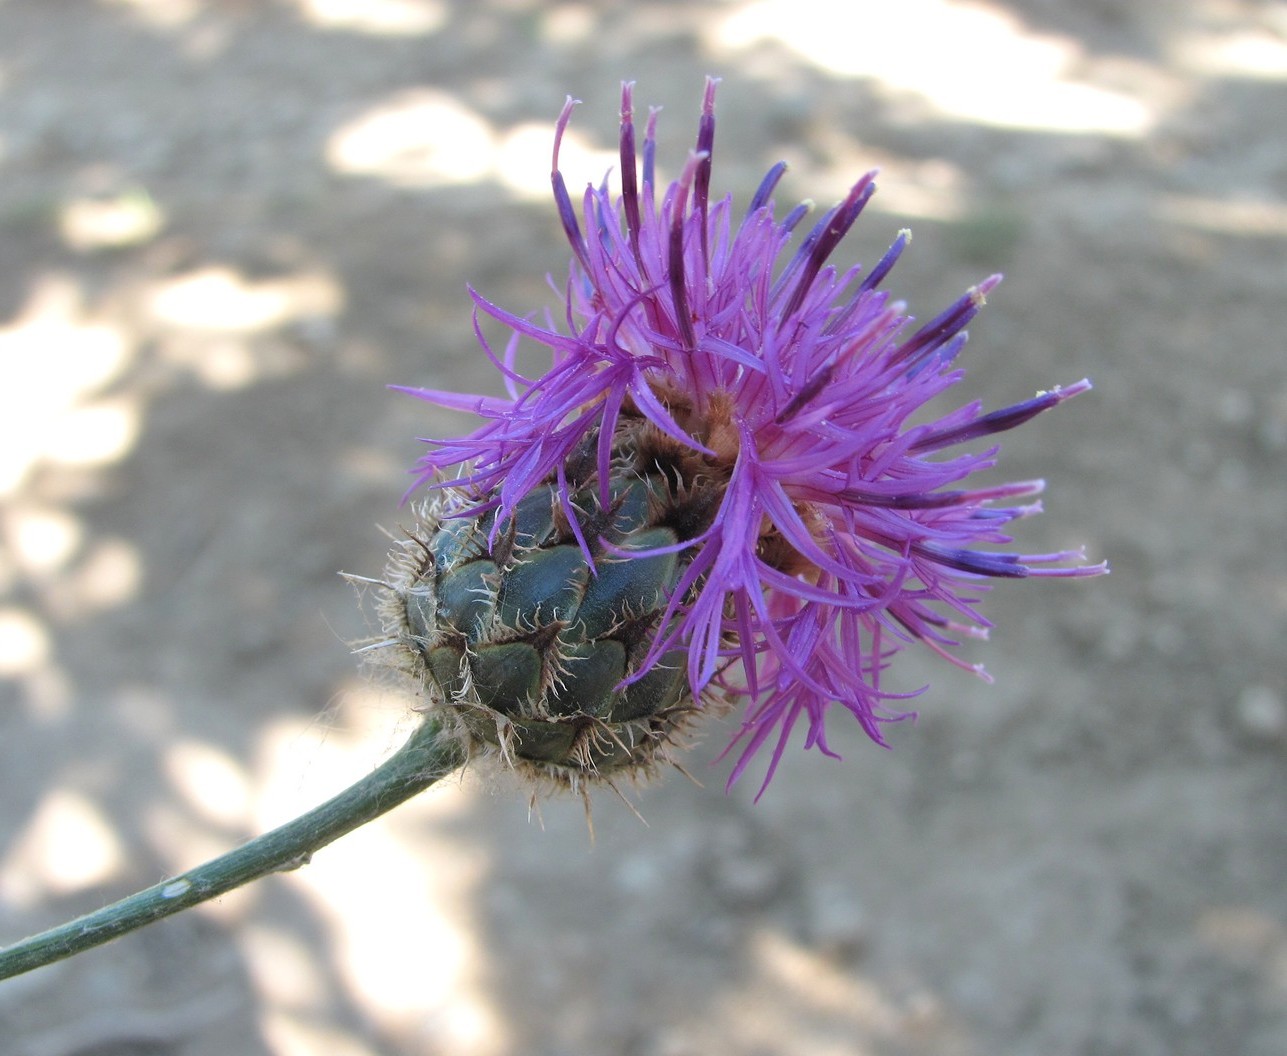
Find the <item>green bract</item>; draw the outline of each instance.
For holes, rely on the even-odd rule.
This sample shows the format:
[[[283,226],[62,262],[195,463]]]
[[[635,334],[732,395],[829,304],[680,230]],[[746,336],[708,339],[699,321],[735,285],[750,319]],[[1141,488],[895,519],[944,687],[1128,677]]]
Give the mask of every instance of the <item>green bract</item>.
[[[495,510],[471,515],[469,496],[447,488],[432,503],[417,510],[419,521],[392,553],[382,614],[389,645],[398,645],[399,664],[422,682],[431,706],[450,709],[475,747],[499,749],[512,763],[577,788],[582,779],[651,768],[696,709],[687,682],[685,652],[676,649],[644,665],[661,626],[672,591],[688,560],[685,549],[670,549],[706,529],[719,492],[703,486],[703,474],[690,455],[675,456],[674,445],[641,419],[626,419],[617,427],[605,505],[594,468],[598,434],[590,434],[567,462],[571,471],[563,485],[553,478],[529,492],[498,525]]]

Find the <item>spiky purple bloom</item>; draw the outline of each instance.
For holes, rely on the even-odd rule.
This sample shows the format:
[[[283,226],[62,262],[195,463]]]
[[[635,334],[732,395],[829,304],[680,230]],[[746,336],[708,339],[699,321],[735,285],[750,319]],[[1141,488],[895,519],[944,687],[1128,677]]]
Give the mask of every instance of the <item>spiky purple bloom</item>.
[[[558,166],[559,146],[576,102],[569,98],[558,120],[553,153],[552,191],[572,250],[564,329],[507,312],[473,291],[477,337],[504,380],[507,398],[406,388],[435,404],[476,413],[487,421],[466,437],[438,441],[418,465],[421,484],[469,489],[477,511],[499,509],[498,521],[544,480],[563,480],[564,463],[588,437],[595,444],[603,503],[617,425],[624,416],[646,419],[727,483],[709,527],[674,548],[692,549],[640,678],[657,659],[678,646],[687,650],[687,679],[695,700],[712,689],[747,698],[730,785],[766,741],[772,741],[766,786],[800,717],[808,722],[805,744],[827,753],[824,717],[838,703],[880,744],[882,723],[906,717],[887,702],[911,696],[882,689],[882,672],[902,645],[918,641],[958,666],[984,674],[950,652],[962,636],[983,637],[989,624],[974,607],[988,578],[1083,577],[1107,571],[1077,551],[1020,555],[981,548],[1011,542],[1004,526],[1041,508],[1039,502],[996,506],[1039,493],[1041,480],[973,488],[950,487],[995,463],[998,446],[959,451],[959,446],[1009,429],[1091,387],[1086,379],[987,415],[976,401],[925,424],[911,424],[918,411],[964,376],[954,363],[966,340],[965,328],[1001,277],[993,274],[919,329],[880,286],[911,239],[903,230],[874,268],[839,270],[827,262],[876,189],[870,172],[786,254],[806,206],[777,217],[772,196],[786,165],[771,168],[739,221],[729,198],[710,199],[716,80],[707,80],[695,149],[659,201],[654,172],[656,110],[650,113],[639,152],[629,84],[622,89],[620,196],[590,185],[575,209]],[[538,379],[520,375],[515,356],[521,337],[551,349],[552,367]],[[513,330],[503,353],[492,350],[477,323],[480,312]],[[560,499],[572,514],[566,485]]]

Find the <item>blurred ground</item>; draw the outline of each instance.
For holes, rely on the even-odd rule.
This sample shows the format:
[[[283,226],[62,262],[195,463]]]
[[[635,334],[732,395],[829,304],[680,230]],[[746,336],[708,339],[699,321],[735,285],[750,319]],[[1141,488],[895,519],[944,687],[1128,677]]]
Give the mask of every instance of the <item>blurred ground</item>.
[[[1287,377],[1287,4],[1230,0],[985,3],[659,2],[542,4],[531,0],[2,0],[0,11],[0,927],[5,942],[172,874],[296,813],[368,771],[409,728],[408,698],[358,677],[345,645],[364,625],[338,570],[377,573],[419,436],[463,425],[383,388],[387,382],[472,388],[494,384],[470,334],[465,281],[519,312],[549,304],[544,273],[564,271],[566,253],[547,193],[549,131],[566,93],[582,97],[564,165],[573,186],[610,165],[619,80],[637,78],[639,101],[664,104],[661,163],[672,175],[691,142],[702,75],[722,74],[715,184],[743,198],[778,157],[792,164],[783,197],[832,201],[867,167],[882,166],[881,191],[844,253],[871,262],[904,224],[917,234],[893,284],[923,319],[994,269],[1008,277],[972,330],[967,391],[995,407],[1090,374],[1098,389],[1009,439],[1006,477],[1048,477],[1047,515],[1022,526],[1025,551],[1083,545],[1115,566],[1107,581],[1002,586],[987,603],[999,629],[980,650],[996,686],[908,657],[904,678],[935,683],[889,753],[837,722],[843,764],[795,752],[758,807],[752,781],[726,798],[715,756],[730,728],[712,729],[686,763],[706,788],[673,774],[636,797],[649,826],[600,796],[591,847],[577,801],[546,802],[538,825],[508,778],[476,774],[438,789],[281,877],[67,963],[0,986],[0,1051],[7,1056],[430,1056],[434,1054],[1191,1056],[1287,1053],[1287,725],[1282,644],[1287,624]]]

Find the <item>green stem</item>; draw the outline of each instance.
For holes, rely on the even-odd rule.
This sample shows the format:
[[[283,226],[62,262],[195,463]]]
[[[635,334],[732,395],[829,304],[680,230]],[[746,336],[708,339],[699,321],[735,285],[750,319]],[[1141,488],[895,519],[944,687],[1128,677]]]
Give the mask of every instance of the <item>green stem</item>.
[[[192,907],[273,872],[292,869],[308,863],[314,852],[402,803],[464,764],[466,756],[460,740],[445,733],[437,716],[431,713],[396,753],[374,771],[333,798],[301,816],[213,860],[99,910],[0,950],[0,979],[6,979],[93,948],[150,923]]]

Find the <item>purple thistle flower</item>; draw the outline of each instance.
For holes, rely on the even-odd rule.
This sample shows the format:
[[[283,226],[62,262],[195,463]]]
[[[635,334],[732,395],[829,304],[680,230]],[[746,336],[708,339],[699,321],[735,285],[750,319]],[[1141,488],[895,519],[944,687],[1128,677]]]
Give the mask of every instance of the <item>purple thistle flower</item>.
[[[592,443],[601,504],[606,506],[614,437],[622,418],[645,419],[723,482],[717,509],[696,535],[663,550],[688,552],[651,649],[627,682],[641,680],[662,656],[683,650],[693,699],[715,690],[748,702],[730,749],[739,753],[728,782],[735,782],[761,747],[770,742],[766,787],[799,720],[807,722],[805,744],[829,755],[824,718],[839,704],[881,745],[883,723],[907,717],[889,702],[911,696],[882,689],[882,673],[901,646],[918,641],[957,666],[988,676],[951,652],[962,637],[984,637],[989,625],[975,606],[988,578],[1083,577],[1107,572],[1105,564],[1086,565],[1082,551],[1016,555],[986,548],[1008,542],[1007,523],[1040,510],[1039,502],[1004,505],[1042,491],[1042,480],[972,488],[951,486],[995,464],[998,447],[960,451],[959,446],[1012,428],[1092,387],[1086,379],[987,415],[976,401],[926,424],[911,424],[918,411],[964,377],[954,361],[966,342],[965,328],[1001,277],[993,274],[918,329],[880,286],[911,239],[904,230],[870,272],[827,263],[876,188],[870,172],[788,253],[803,205],[779,219],[771,196],[786,167],[771,168],[740,220],[729,198],[710,198],[716,80],[707,80],[696,144],[677,180],[659,193],[654,174],[656,111],[649,113],[639,159],[629,83],[622,91],[620,196],[588,186],[577,210],[558,167],[559,146],[576,102],[567,100],[556,126],[552,179],[555,202],[573,252],[563,329],[509,313],[472,291],[478,340],[505,382],[505,398],[408,387],[414,396],[479,415],[486,422],[465,437],[437,441],[418,464],[419,484],[467,490],[474,502],[461,516],[496,510],[497,525],[535,488],[553,479],[573,530],[578,523],[564,469],[572,454]],[[519,373],[515,352],[524,337],[551,350],[551,368],[537,379]],[[513,335],[499,354],[481,333],[479,313],[504,323]],[[635,559],[662,552],[612,549]]]

